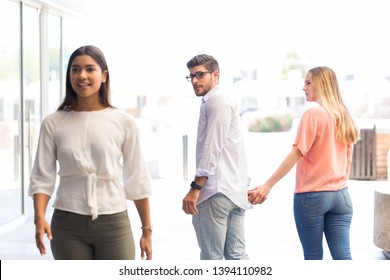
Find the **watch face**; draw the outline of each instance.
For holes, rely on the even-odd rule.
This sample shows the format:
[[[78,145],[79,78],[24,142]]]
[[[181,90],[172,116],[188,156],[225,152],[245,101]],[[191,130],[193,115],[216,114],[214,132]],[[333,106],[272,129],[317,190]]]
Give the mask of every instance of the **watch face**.
[[[192,181],[190,185],[192,188],[200,190],[202,187],[203,186],[201,186],[195,183],[197,182],[193,181]]]

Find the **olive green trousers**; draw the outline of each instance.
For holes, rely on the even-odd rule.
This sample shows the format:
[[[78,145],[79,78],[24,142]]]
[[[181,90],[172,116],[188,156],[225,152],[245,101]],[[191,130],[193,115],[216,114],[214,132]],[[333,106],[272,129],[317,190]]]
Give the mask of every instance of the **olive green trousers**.
[[[127,211],[108,215],[100,215],[93,221],[92,216],[76,214],[71,212],[56,209],[53,214],[51,224],[53,238],[51,241],[51,248],[54,259],[59,260],[131,260],[135,259],[135,249],[134,240]]]

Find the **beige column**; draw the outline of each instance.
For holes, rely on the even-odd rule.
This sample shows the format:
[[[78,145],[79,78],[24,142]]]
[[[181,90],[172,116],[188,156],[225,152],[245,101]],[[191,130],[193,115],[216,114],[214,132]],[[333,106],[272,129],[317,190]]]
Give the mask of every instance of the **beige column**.
[[[380,248],[384,250],[386,256],[390,256],[390,183],[389,186],[386,188],[379,189],[375,191],[374,214],[374,244]]]

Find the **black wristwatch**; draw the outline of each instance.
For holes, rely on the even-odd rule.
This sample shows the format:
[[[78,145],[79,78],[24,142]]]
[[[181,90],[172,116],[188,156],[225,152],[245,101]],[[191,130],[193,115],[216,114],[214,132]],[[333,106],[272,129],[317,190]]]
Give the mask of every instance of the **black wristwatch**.
[[[201,188],[203,187],[199,185],[194,181],[192,181],[190,185],[191,187],[191,188],[199,190],[203,189]]]

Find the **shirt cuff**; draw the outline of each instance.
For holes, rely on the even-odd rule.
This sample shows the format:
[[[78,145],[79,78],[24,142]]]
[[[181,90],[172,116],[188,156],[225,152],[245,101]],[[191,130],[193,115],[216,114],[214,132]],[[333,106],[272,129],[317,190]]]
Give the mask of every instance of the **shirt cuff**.
[[[199,168],[196,170],[196,174],[195,177],[210,177],[208,176],[212,175],[210,171],[203,169]]]

